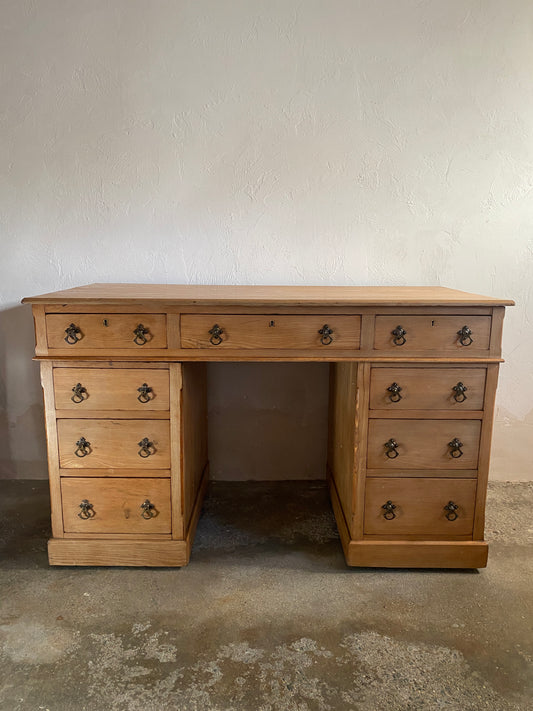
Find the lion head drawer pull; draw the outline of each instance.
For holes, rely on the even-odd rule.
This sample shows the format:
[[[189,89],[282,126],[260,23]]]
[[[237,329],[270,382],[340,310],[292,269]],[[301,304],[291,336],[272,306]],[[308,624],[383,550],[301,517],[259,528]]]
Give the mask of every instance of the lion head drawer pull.
[[[464,455],[460,447],[463,447],[463,444],[456,436],[452,441],[447,444],[450,448],[450,455],[454,458],[459,458]]]
[[[444,509],[447,513],[446,512],[446,517],[449,521],[453,521],[457,519],[458,517],[457,510],[459,507],[453,501],[449,501],[449,502],[444,508]]]
[[[134,330],[133,332],[135,336],[133,340],[135,344],[141,346],[146,344],[148,340],[146,336],[149,334],[149,329],[145,327],[141,322]]]
[[[402,388],[394,381],[387,389],[389,393],[389,400],[394,403],[399,402],[402,398],[401,392]]]
[[[321,341],[322,345],[330,345],[334,339],[332,337],[333,331],[326,323],[318,332],[321,336]]]
[[[82,458],[90,454],[90,448],[91,444],[83,436],[76,442],[77,448],[74,453],[77,457]]]
[[[137,445],[141,448],[138,453],[141,458],[146,458],[152,455],[156,452],[155,448],[152,442],[145,436]]]
[[[390,459],[394,459],[399,456],[399,452],[397,451],[398,443],[391,437],[384,445],[386,452],[386,456]]]
[[[152,388],[145,383],[144,383],[137,389],[139,393],[137,398],[139,402],[144,404],[149,402],[153,399]]]
[[[146,499],[141,505],[140,507],[142,510],[141,514],[142,518],[148,520],[155,517],[157,514],[154,503],[151,503],[149,499]]]
[[[391,520],[397,517],[395,512],[396,506],[389,499],[381,508],[385,510],[383,515],[386,520]]]
[[[70,399],[76,404],[78,404],[82,402],[88,398],[87,390],[81,383],[77,383],[72,389],[73,394]]]
[[[470,328],[466,324],[456,333],[459,337],[459,341],[462,346],[469,346],[473,343],[472,332]]]
[[[67,344],[71,345],[75,344],[83,338],[83,335],[80,328],[73,323],[71,323],[65,330],[66,336],[64,339]]]
[[[393,343],[398,346],[402,346],[407,342],[405,337],[407,333],[405,329],[404,330],[400,324],[392,331],[393,339]]]
[[[210,343],[215,346],[217,346],[221,344],[223,340],[222,335],[224,332],[222,328],[218,324],[214,324],[214,326],[209,330],[210,338]]]
[[[461,382],[458,382],[452,389],[454,392],[454,398],[456,402],[460,403],[464,402],[467,398],[465,394],[468,388]]]
[[[92,518],[96,515],[94,511],[93,506],[86,498],[78,505],[81,510],[78,514],[78,518],[85,520]]]

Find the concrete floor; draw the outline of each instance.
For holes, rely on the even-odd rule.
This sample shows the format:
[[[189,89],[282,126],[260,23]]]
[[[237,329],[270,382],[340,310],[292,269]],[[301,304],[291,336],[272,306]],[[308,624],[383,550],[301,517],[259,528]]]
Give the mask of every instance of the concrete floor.
[[[49,513],[46,481],[3,481],[1,486],[0,551],[0,710],[5,711],[141,711],[230,711],[414,710],[439,709],[463,711],[533,709],[533,597],[532,592],[533,484],[492,484],[489,493],[487,538],[492,541],[487,570],[475,571],[348,569],[345,565],[323,482],[221,483],[212,485],[198,531],[191,563],[184,569],[84,568],[49,568],[45,551]]]

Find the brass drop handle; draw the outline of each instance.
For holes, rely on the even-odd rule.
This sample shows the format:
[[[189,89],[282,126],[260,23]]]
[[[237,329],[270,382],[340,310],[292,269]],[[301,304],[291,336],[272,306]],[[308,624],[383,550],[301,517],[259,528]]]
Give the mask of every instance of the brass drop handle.
[[[81,510],[78,514],[78,518],[85,520],[92,518],[96,515],[94,511],[93,506],[86,498],[78,505]]]
[[[394,381],[387,389],[389,393],[389,400],[394,403],[399,402],[402,398],[401,392],[402,388]]]
[[[138,453],[141,458],[146,458],[152,455],[156,452],[155,448],[152,442],[145,436],[137,445],[141,448]]]
[[[148,520],[155,517],[157,514],[154,504],[149,501],[149,499],[147,499],[141,504],[140,508],[142,509],[141,514],[142,518]]]
[[[451,388],[454,392],[454,398],[456,402],[460,403],[464,402],[467,398],[465,394],[468,388],[461,382],[459,382]]]
[[[462,346],[470,346],[473,342],[472,334],[472,330],[465,324],[457,333],[459,337],[459,341]]]
[[[449,501],[449,502],[445,507],[444,505],[444,509],[447,513],[446,512],[446,517],[449,521],[453,521],[457,519],[458,517],[457,510],[459,507],[453,501]]]
[[[74,453],[77,457],[82,458],[86,456],[91,452],[90,448],[91,444],[83,436],[76,442],[77,448]]]
[[[460,447],[463,447],[463,444],[456,436],[452,441],[447,444],[450,448],[450,455],[454,458],[459,458],[464,455]]]
[[[391,520],[395,518],[396,518],[396,516],[395,512],[396,506],[389,499],[381,508],[385,510],[383,515],[386,520]]]
[[[386,456],[390,459],[394,459],[398,457],[399,453],[397,449],[399,445],[392,437],[384,445],[386,452]]]
[[[209,330],[210,338],[210,343],[215,346],[217,346],[221,344],[223,340],[222,335],[224,331],[218,324],[214,324],[214,326]]]
[[[72,389],[73,395],[72,394],[71,399],[74,403],[78,404],[82,402],[87,399],[88,395],[87,390],[81,383],[77,383]]]
[[[405,337],[407,333],[405,329],[404,330],[400,324],[392,331],[393,339],[393,343],[398,346],[402,346],[407,342]]]
[[[328,345],[332,343],[333,339],[332,337],[333,331],[326,323],[318,332],[321,336],[321,341],[322,345]]]
[[[144,382],[138,389],[139,394],[137,398],[139,402],[143,403],[143,404],[147,403],[153,399],[153,395],[151,395],[153,389]]]
[[[133,340],[135,344],[141,346],[146,344],[148,340],[146,336],[149,334],[149,329],[145,327],[141,322],[134,330],[133,332],[135,336]]]
[[[83,338],[83,335],[80,328],[73,323],[72,323],[65,329],[66,337],[63,339],[70,345],[74,345]]]

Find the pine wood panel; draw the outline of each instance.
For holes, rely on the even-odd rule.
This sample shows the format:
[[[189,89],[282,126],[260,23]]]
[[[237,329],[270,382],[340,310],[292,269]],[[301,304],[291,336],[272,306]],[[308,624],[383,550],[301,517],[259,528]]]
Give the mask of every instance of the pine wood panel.
[[[406,368],[401,366],[390,368],[373,368],[371,374],[370,409],[385,409],[394,412],[405,410],[452,410],[458,412],[466,410],[482,410],[485,391],[486,368]],[[463,394],[467,397],[463,402],[457,402],[454,398],[455,393],[453,389],[460,381],[468,390]],[[400,400],[394,403],[390,398],[392,393],[387,390],[394,382],[401,387]]]
[[[491,316],[473,316],[466,314],[443,316],[433,315],[419,316],[394,314],[387,316],[376,316],[374,340],[374,349],[379,350],[393,350],[398,357],[402,357],[402,352],[417,351],[423,352],[432,351],[448,353],[453,352],[459,352],[467,358],[471,353],[486,351],[488,355],[490,342],[491,322]],[[466,324],[472,331],[473,343],[469,346],[464,346],[460,343],[458,332]],[[405,338],[406,342],[402,345],[395,345],[392,331],[396,329],[399,324],[406,332]]]
[[[166,314],[148,314],[144,313],[126,314],[103,313],[99,314],[89,314],[72,313],[68,314],[46,314],[46,323],[48,348],[63,350],[67,349],[72,355],[86,349],[132,349],[138,351],[166,348],[167,344],[166,321]],[[72,323],[80,329],[80,340],[72,345],[65,342],[66,329]],[[146,335],[147,341],[144,345],[138,345],[134,342],[135,336],[134,330],[141,324],[149,331]]]
[[[189,523],[191,519],[204,472],[207,467],[207,377],[205,364],[184,364],[182,366],[182,410],[181,425],[183,488],[183,516],[185,529],[189,528]]]
[[[418,568],[447,568],[454,569],[483,568],[487,566],[488,547],[487,543],[475,541],[454,542],[442,541],[365,541],[350,541],[347,545],[346,561],[348,565],[359,567]]]
[[[54,368],[54,387],[56,408],[78,412],[85,411],[111,410],[115,411],[130,410],[143,412],[154,410],[169,411],[169,370],[139,369],[119,369]],[[73,389],[78,382],[87,390],[81,395],[84,399],[80,402],[73,402]],[[137,389],[146,383],[152,390],[146,395],[150,398],[148,402],[139,402],[140,393]]]
[[[236,348],[243,349],[323,349],[325,355],[328,350],[342,349],[358,350],[360,342],[360,316],[298,315],[278,315],[274,314],[252,315],[218,314],[182,314],[181,319],[181,343],[183,348],[219,350]],[[223,330],[220,345],[213,345],[210,341],[211,336],[209,332],[216,323]],[[326,325],[332,330],[330,345],[321,345],[321,335],[319,331]]]
[[[395,479],[370,479],[366,481],[364,530],[364,534],[398,535],[402,534],[439,535],[472,535],[476,487],[476,480],[448,479],[443,478],[433,479]],[[444,508],[452,500],[458,507],[456,520],[450,522],[446,517],[446,512]],[[383,506],[389,500],[397,507],[394,511],[395,518],[391,520],[385,519]]]
[[[111,479],[79,478],[70,478],[61,480],[63,517],[65,533],[82,533],[91,534],[114,533],[142,533],[148,535],[152,533],[171,533],[170,483],[168,479],[153,478]],[[87,499],[93,506],[94,517],[86,519],[79,518],[80,502]],[[154,506],[155,517],[147,519],[143,518],[141,504],[148,499]]]
[[[142,469],[146,468],[163,469],[170,469],[169,422],[160,420],[110,420],[64,419],[57,421],[60,463],[61,468],[129,468]],[[140,449],[139,442],[146,437],[154,444],[155,453],[147,457],[141,457],[138,453]],[[83,436],[90,444],[90,452],[87,456],[79,457],[75,455],[76,443]]]
[[[50,565],[81,566],[105,566],[180,567],[186,565],[188,561],[187,541],[161,540],[125,540],[94,538],[92,539],[51,539],[48,543],[48,553]]]
[[[472,469],[477,467],[481,424],[480,420],[426,420],[422,421],[385,419],[387,420],[370,420],[369,425],[367,465],[369,469],[390,469],[406,471],[410,469]],[[451,457],[449,444],[456,436],[462,443],[463,456],[456,458]],[[398,444],[398,456],[394,458],[387,458],[385,444],[392,437]]]
[[[61,538],[63,534],[63,526],[59,470],[59,455],[55,413],[53,384],[52,367],[51,362],[42,362],[40,368],[44,402],[45,424],[47,447],[47,457],[50,492],[51,514],[52,533],[55,538]]]

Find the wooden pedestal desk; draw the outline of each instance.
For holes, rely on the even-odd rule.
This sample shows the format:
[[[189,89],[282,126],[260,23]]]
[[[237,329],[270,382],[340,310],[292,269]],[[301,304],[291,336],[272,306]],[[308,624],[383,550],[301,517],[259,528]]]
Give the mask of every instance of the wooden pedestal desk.
[[[36,338],[36,358],[40,360],[45,406],[53,533],[48,550],[52,565],[186,566],[208,479],[206,363],[213,361],[326,361],[331,363],[327,474],[333,507],[347,564],[356,566],[475,568],[486,566],[488,547],[483,538],[486,489],[504,310],[512,302],[443,288],[407,287],[276,287],[95,284],[25,299],[33,304]]]

